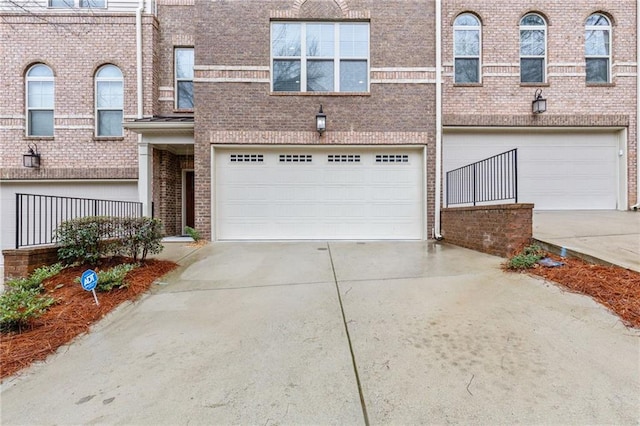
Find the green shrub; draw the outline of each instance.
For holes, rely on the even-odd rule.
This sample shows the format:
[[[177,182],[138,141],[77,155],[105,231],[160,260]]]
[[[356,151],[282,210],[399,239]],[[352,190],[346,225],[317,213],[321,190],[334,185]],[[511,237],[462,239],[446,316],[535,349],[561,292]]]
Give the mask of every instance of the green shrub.
[[[41,295],[38,289],[12,288],[0,295],[0,330],[5,331],[19,330],[31,321],[44,313],[48,307],[55,303],[55,299],[50,297]]]
[[[522,252],[514,256],[508,261],[507,266],[510,269],[520,270],[532,268],[537,262],[539,260],[545,256],[544,250],[540,247],[536,245],[531,245],[524,248]]]
[[[42,283],[47,279],[58,274],[63,269],[63,265],[60,262],[52,265],[40,267],[33,271],[31,275],[27,278],[19,278],[7,280],[4,284],[8,289],[35,289],[41,292],[42,288]]]
[[[104,271],[97,271],[98,283],[96,287],[96,290],[104,292],[110,291],[114,288],[126,288],[129,284],[124,280],[127,273],[139,266],[135,264],[121,264]]]
[[[201,237],[199,231],[198,231],[191,227],[187,226],[185,226],[185,233],[189,236],[195,241],[199,241]]]
[[[59,245],[58,254],[59,259],[68,264],[77,262],[92,264],[96,264],[100,258],[119,255],[129,256],[136,260],[145,260],[148,254],[156,254],[162,251],[161,221],[147,217],[139,218],[97,217],[95,216],[73,219],[62,223],[56,231],[56,237]]]
[[[122,246],[124,254],[132,258],[136,260],[145,261],[148,254],[157,254],[161,252],[163,248],[161,242],[162,238],[161,229],[161,220],[144,217],[142,218],[132,218],[126,220],[126,236],[122,241]]]
[[[111,232],[111,228],[107,225],[108,217],[87,217],[72,219],[64,222],[55,230],[55,236],[60,246],[58,253],[58,258],[62,261],[70,264],[76,262],[95,264],[102,256],[106,255],[104,246],[100,241]]]

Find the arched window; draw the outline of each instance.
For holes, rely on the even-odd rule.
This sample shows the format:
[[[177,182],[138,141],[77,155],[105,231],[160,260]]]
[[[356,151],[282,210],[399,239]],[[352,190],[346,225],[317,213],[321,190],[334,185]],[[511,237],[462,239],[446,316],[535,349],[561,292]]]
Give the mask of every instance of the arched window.
[[[481,25],[479,19],[471,13],[464,13],[457,17],[454,22],[454,67],[455,83],[480,83],[480,78],[481,37]]]
[[[122,73],[119,68],[113,65],[105,65],[100,68],[96,74],[95,82],[96,116],[96,136],[123,136],[123,78]]]
[[[586,81],[590,83],[610,83],[611,48],[611,24],[608,18],[601,14],[593,14],[587,19],[585,29],[585,50],[586,72]]]
[[[524,16],[520,21],[520,81],[523,83],[542,83],[546,81],[546,21],[540,15],[531,13]]]
[[[38,64],[31,67],[26,74],[26,99],[27,121],[27,136],[35,136],[50,137],[54,135],[54,76],[52,70],[47,66],[42,64]]]

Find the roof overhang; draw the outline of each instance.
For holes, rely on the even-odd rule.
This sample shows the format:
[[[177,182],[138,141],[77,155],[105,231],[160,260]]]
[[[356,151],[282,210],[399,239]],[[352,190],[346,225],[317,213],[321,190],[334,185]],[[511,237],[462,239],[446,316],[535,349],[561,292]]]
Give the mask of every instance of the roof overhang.
[[[134,121],[126,122],[123,125],[124,128],[145,136],[176,135],[193,135],[194,131],[194,121],[193,116],[181,116],[161,117],[157,116],[155,117],[139,119]]]

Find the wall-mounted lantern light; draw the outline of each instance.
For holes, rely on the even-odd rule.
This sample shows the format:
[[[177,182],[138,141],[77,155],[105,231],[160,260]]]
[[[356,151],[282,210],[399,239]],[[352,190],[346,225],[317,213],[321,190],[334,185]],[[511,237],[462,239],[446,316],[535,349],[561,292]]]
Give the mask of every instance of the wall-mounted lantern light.
[[[316,115],[316,128],[321,137],[326,130],[326,114],[323,113],[323,109],[321,104],[320,107],[319,111]]]
[[[541,89],[537,89],[534,96],[534,100],[532,102],[532,112],[535,114],[539,114],[545,112],[547,108],[547,103],[546,99],[542,97],[542,91]]]
[[[28,144],[28,152],[23,155],[23,166],[30,168],[40,168],[40,154],[38,153],[37,144]]]

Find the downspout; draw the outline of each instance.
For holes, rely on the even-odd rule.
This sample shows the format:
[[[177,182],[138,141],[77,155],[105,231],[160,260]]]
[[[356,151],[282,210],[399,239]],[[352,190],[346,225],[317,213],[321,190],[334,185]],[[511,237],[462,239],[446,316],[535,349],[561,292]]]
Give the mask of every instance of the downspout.
[[[152,149],[148,144],[144,143],[143,137],[141,133],[138,134],[138,193],[139,201],[142,203],[144,216],[152,216],[151,179],[152,181]],[[137,119],[142,119],[144,111],[143,106],[143,62],[142,21],[142,14],[144,10],[144,0],[139,0],[136,12],[136,59],[137,85],[136,89],[137,95]]]
[[[636,9],[636,84],[636,127],[635,131],[636,143],[636,160],[637,164],[636,171],[636,191],[637,189],[636,203],[630,208],[637,211],[640,207],[640,155],[638,141],[638,132],[640,120],[640,0],[637,0]]]
[[[143,118],[143,78],[142,71],[143,73],[142,50],[142,14],[144,10],[144,0],[139,0],[139,4],[136,10],[136,56],[137,78],[137,118],[139,119]]]
[[[436,55],[436,68],[435,72],[436,76],[436,136],[435,141],[436,147],[435,170],[435,209],[433,237],[437,240],[442,240],[441,229],[441,207],[442,185],[442,89],[442,23],[441,25],[442,5],[441,0],[436,0],[435,4],[436,8],[435,14],[436,18],[436,38],[435,45]]]

